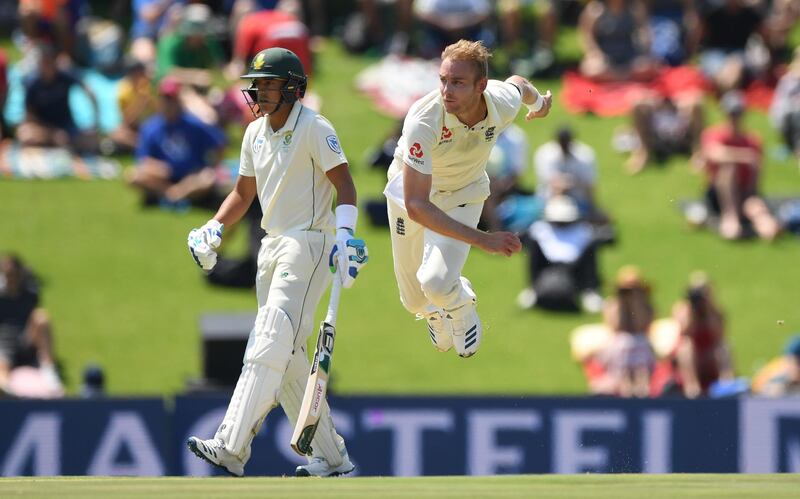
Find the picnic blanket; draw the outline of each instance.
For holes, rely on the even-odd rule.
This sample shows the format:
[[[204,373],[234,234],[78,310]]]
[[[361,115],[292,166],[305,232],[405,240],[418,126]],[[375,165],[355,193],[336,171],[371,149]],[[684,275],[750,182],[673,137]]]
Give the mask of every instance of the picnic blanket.
[[[49,179],[65,177],[75,177],[83,179],[110,179],[117,178],[121,171],[121,165],[115,160],[99,156],[88,156],[80,157],[74,156],[67,150],[58,148],[22,147],[15,143],[0,148],[0,176],[27,179]]]
[[[635,104],[644,94],[653,93],[667,97],[676,97],[687,92],[708,93],[713,89],[699,69],[693,66],[678,66],[664,69],[656,79],[648,82],[611,82],[599,83],[591,80],[573,71],[564,74],[561,100],[567,111],[574,114],[591,113],[600,116],[619,116],[629,113]],[[774,87],[761,80],[755,80],[745,90],[745,97],[748,107],[765,110],[769,108],[774,92]]]
[[[356,77],[356,86],[358,90],[368,95],[378,110],[398,119],[403,118],[412,104],[418,99],[439,86],[439,62],[435,61],[389,55],[361,71]]]

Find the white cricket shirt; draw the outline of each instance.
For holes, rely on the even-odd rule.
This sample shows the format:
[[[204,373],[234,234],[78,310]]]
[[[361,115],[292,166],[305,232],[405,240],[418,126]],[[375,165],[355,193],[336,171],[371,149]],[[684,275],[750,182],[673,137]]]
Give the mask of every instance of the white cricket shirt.
[[[242,140],[239,174],[256,178],[258,196],[263,212],[261,226],[270,236],[297,230],[331,231],[335,229],[335,219],[332,210],[334,187],[325,175],[327,171],[347,161],[333,126],[324,117],[296,102],[283,127],[273,132],[267,117],[260,117],[249,125]]]
[[[390,181],[401,171],[404,162],[422,173],[432,175],[432,190],[437,191],[456,191],[486,176],[485,169],[490,154],[499,134],[512,124],[522,104],[520,91],[514,85],[496,80],[490,80],[483,94],[487,108],[487,117],[472,127],[464,125],[455,115],[446,112],[439,90],[432,91],[414,103],[405,119],[402,134],[394,154],[394,159],[388,173]]]

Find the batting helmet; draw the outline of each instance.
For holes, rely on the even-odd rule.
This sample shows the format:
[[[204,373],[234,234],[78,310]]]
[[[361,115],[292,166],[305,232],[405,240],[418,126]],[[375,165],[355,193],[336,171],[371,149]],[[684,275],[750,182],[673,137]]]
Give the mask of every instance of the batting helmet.
[[[262,78],[287,80],[280,90],[281,96],[281,103],[285,102],[291,104],[305,95],[307,80],[302,64],[296,54],[286,48],[273,47],[258,52],[250,62],[247,73],[240,77],[254,79],[249,88],[244,91],[253,104],[258,104],[258,100],[255,79]]]

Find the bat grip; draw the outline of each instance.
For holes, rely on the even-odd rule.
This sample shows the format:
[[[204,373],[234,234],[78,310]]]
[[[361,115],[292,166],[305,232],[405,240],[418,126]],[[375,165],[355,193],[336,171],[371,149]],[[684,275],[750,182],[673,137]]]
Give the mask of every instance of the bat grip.
[[[337,317],[338,307],[340,299],[341,289],[341,282],[338,276],[334,274],[327,311],[325,318],[325,322],[335,327]]]

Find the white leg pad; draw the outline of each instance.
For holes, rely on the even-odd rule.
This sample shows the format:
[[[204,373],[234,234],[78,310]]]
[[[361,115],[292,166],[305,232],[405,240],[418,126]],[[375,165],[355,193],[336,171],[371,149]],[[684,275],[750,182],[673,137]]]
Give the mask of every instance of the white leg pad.
[[[282,309],[270,307],[262,307],[258,313],[255,326],[249,338],[244,357],[244,365],[225,416],[215,436],[224,442],[226,450],[244,461],[249,455],[250,444],[260,427],[268,412],[277,404],[281,385],[293,348],[293,331],[290,320]]]
[[[304,350],[297,349],[286,375],[280,392],[279,401],[292,426],[296,424],[303,398],[310,369],[310,364]],[[325,398],[321,411],[319,423],[312,442],[312,457],[324,457],[333,468],[342,464],[343,460],[339,448],[340,440],[343,446],[343,438],[336,433],[330,413],[330,408]]]

